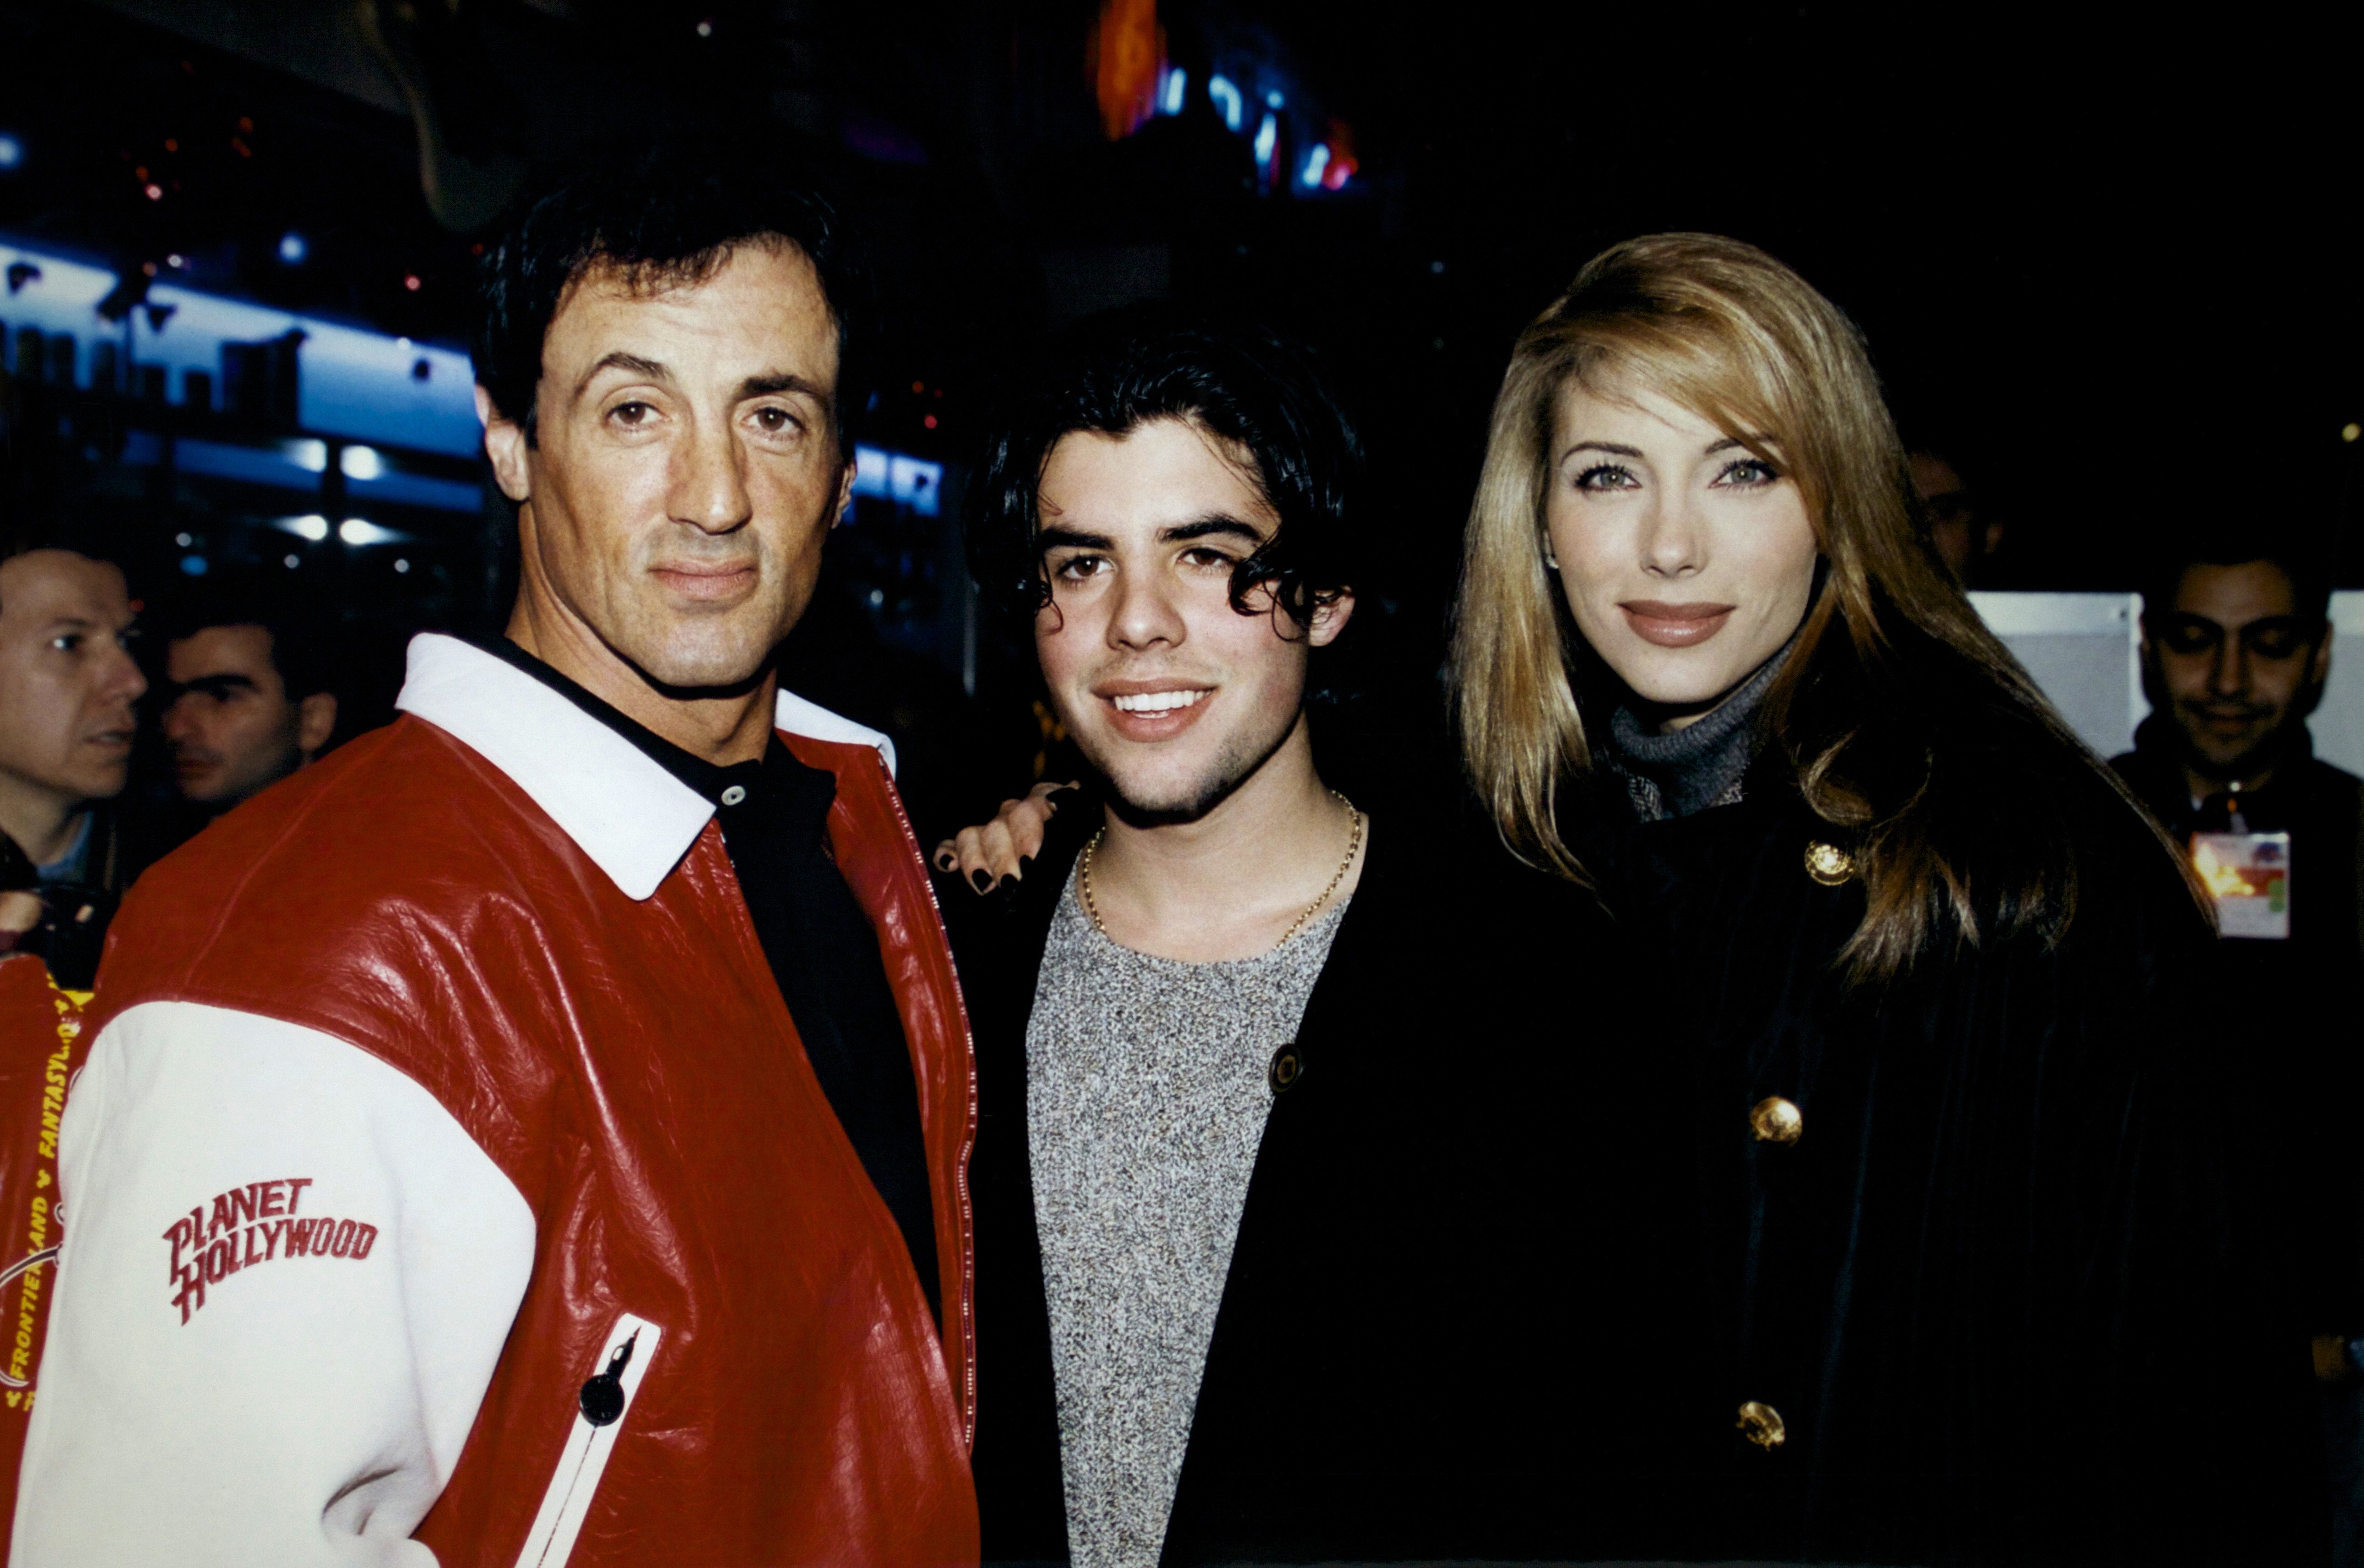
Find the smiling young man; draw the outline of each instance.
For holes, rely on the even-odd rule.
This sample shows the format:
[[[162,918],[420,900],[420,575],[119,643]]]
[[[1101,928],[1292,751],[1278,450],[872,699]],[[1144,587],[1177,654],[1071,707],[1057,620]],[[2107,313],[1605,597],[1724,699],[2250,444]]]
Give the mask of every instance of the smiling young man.
[[[1316,764],[1306,695],[1354,614],[1361,531],[1355,439],[1303,351],[1258,329],[1155,309],[1105,318],[1063,345],[996,445],[972,541],[980,582],[1028,622],[1051,705],[1094,772],[1016,884],[985,899],[954,894],[955,933],[979,1047],[980,1507],[987,1560],[1118,1564],[1542,1554],[1608,1536],[1593,1439],[1655,1452],[1616,1373],[1581,1356],[1510,1372],[1502,1358],[1551,1334],[1625,1345],[1649,1364],[1651,1275],[1628,1270],[1644,1210],[1561,1201],[1619,1178],[1672,1191],[1622,1158],[1666,1097],[1628,1091],[1627,1061],[1587,1062],[1583,1089],[1630,1108],[1618,1126],[1578,1140],[1542,1137],[1530,1110],[1571,1103],[1573,1053],[1521,1050],[1534,1029],[1583,1040],[1605,1006],[1555,1023],[1556,984],[1583,989],[1608,942],[1584,903],[1436,828],[1395,833],[1330,786]],[[1619,1280],[1575,1303],[1563,1268],[1605,1258]],[[1592,1419],[1567,1421],[1580,1377]]]
[[[481,648],[432,635],[414,642],[399,718],[233,813],[154,872],[124,917],[102,986],[108,1002],[62,1134],[62,1195],[74,1215],[16,1525],[17,1563],[945,1563],[975,1559],[976,1521],[968,1469],[970,1260],[962,1181],[973,1097],[965,1024],[941,929],[876,738],[777,690],[770,662],[804,607],[853,473],[838,395],[845,341],[843,242],[826,206],[766,172],[657,149],[590,167],[542,197],[487,258],[479,399],[494,474],[519,511],[522,582],[506,640]]]

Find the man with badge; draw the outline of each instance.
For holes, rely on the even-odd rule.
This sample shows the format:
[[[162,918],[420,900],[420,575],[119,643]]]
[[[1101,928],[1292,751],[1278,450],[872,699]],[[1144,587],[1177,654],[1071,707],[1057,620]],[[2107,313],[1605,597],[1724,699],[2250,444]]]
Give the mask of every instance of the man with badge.
[[[492,474],[518,510],[521,588],[501,639],[416,639],[396,719],[262,794],[151,871],[121,915],[103,973],[91,1059],[63,1119],[61,1181],[70,1222],[13,1539],[18,1564],[476,1564],[973,1563],[971,1254],[964,1169],[973,1125],[969,1040],[948,950],[880,738],[776,688],[774,653],[804,610],[855,473],[840,388],[848,333],[844,238],[830,207],[762,163],[655,143],[577,170],[489,250],[475,361]]]
[[[2364,1099],[2364,1055],[2353,1019],[2364,985],[2359,819],[2364,819],[2364,781],[2314,756],[2308,723],[2331,672],[2328,565],[2305,539],[2269,537],[2247,524],[2186,531],[2159,553],[2144,597],[2142,669],[2153,711],[2115,768],[2166,828],[2213,898],[2221,931],[2219,984],[2225,1027],[2238,1037],[2230,1057],[2248,1068],[2250,1169],[2270,1237],[2324,1389],[2336,1530],[2364,1548],[2364,1140],[2357,1135],[2354,1107]]]

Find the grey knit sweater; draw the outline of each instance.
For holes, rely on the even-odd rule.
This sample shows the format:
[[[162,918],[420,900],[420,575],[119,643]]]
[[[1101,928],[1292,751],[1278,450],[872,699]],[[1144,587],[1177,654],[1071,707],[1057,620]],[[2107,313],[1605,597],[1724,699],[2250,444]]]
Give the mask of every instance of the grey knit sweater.
[[[1099,934],[1080,906],[1072,875],[1053,919],[1028,1029],[1028,1135],[1048,1313],[1072,1556],[1078,1568],[1154,1565],[1159,1556],[1245,1195],[1272,1096],[1267,1073],[1276,1050],[1293,1040],[1346,905],[1329,907],[1274,953],[1230,962],[1187,963],[1130,951]]]

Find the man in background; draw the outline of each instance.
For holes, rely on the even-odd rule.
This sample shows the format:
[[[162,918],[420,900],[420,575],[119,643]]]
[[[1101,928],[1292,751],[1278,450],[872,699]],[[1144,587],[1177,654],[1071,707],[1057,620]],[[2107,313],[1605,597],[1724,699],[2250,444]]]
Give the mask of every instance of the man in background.
[[[116,900],[139,868],[111,804],[126,786],[136,727],[135,705],[148,685],[128,648],[137,612],[118,567],[71,550],[38,548],[0,562],[0,828],[38,867],[50,909],[42,944],[61,985],[87,987]]]
[[[2364,1381],[2358,1367],[2364,1332],[2364,1146],[2351,1118],[2364,1084],[2351,1017],[2364,988],[2364,933],[2359,933],[2359,819],[2364,819],[2364,782],[2314,756],[2306,719],[2320,700],[2332,663],[2328,573],[2312,552],[2241,528],[2187,537],[2162,553],[2146,592],[2141,659],[2153,712],[2114,766],[2186,852],[2217,904],[2227,1014],[2245,1030],[2256,1098],[2253,1169],[2273,1245],[2323,1382],[2338,1562],[2364,1562]]]
[[[1967,587],[1979,586],[1988,562],[2001,546],[2004,533],[2003,524],[1983,511],[1979,498],[1951,457],[1933,447],[1916,447],[1909,455],[1912,481],[1923,507],[1924,525],[1934,546],[1957,580]]]
[[[175,784],[182,798],[210,815],[228,809],[313,761],[328,746],[340,715],[332,660],[317,628],[293,606],[251,593],[207,595],[182,608],[168,637],[165,672],[170,690],[161,726],[172,751]]]

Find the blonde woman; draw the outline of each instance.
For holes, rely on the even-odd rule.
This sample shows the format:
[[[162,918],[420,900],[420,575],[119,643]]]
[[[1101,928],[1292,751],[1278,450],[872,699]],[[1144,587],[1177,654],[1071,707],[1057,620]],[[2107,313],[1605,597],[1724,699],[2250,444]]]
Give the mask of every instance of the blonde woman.
[[[1793,271],[1741,242],[1669,234],[1623,243],[1596,258],[1519,339],[1499,397],[1468,533],[1451,667],[1467,767],[1507,845],[1529,862],[1595,887],[1638,940],[1657,1027],[1634,1048],[1678,1053],[1691,1076],[1711,1278],[1699,1407],[1728,1433],[1678,1551],[1786,1561],[1878,1562],[2287,1562],[2320,1551],[2307,1492],[2303,1340],[2277,1338],[2247,1298],[2217,1124],[2224,1084],[2191,1029],[2211,934],[2169,848],[1980,623],[1913,526],[1906,461],[1858,333]]]

